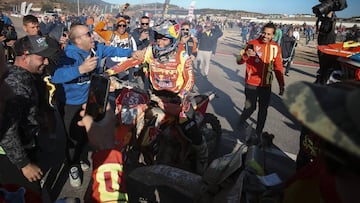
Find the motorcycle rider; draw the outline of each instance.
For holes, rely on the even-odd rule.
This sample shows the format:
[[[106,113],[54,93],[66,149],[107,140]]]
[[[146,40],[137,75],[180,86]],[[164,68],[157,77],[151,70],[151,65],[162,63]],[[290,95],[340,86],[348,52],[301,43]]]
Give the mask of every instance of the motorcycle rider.
[[[139,60],[138,64],[143,63],[146,65],[143,71],[149,83],[149,87],[153,95],[155,95],[157,101],[160,108],[164,113],[174,115],[179,115],[179,119],[180,125],[184,133],[191,141],[196,153],[196,172],[202,174],[206,169],[208,161],[208,152],[206,142],[202,136],[197,126],[194,116],[194,112],[188,98],[188,93],[192,90],[194,83],[194,78],[192,62],[183,45],[180,41],[180,24],[170,20],[165,20],[155,26],[154,25],[156,44],[150,44],[147,48],[143,50],[144,60]],[[164,115],[160,115],[157,113],[158,120],[156,123],[160,122]],[[145,80],[144,84],[148,84]]]
[[[150,81],[150,85],[153,94],[160,97],[164,103],[163,110],[167,113],[169,112],[166,107],[166,100],[177,98],[182,106],[179,116],[180,124],[187,137],[191,140],[196,153],[196,172],[201,174],[206,170],[208,159],[208,154],[206,142],[199,130],[195,121],[192,108],[187,101],[188,93],[192,90],[194,83],[194,77],[192,63],[191,59],[188,55],[183,45],[179,43],[180,41],[179,35],[180,31],[180,25],[172,21],[166,20],[157,26],[155,36],[156,44],[148,47],[145,53],[145,57],[144,61],[148,64],[148,68],[145,71]],[[175,109],[170,109],[171,111]]]

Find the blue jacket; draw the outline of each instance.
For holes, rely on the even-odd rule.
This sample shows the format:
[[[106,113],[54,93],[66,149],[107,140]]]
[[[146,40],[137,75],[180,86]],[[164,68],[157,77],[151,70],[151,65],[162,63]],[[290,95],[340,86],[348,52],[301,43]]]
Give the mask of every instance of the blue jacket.
[[[98,57],[98,61],[96,69],[90,73],[80,74],[79,67],[88,56],[89,56],[90,52],[85,51],[70,43],[65,47],[65,54],[60,58],[59,63],[52,77],[52,82],[55,84],[62,84],[64,93],[62,93],[64,98],[57,98],[66,104],[73,105],[79,105],[85,103],[87,100],[87,98],[91,74],[96,73],[102,73],[103,71],[101,65],[100,67],[102,58],[107,57],[119,56],[124,57],[130,57],[133,50],[131,49],[124,49],[117,47],[113,47],[107,46],[97,43],[95,45],[96,54]],[[57,95],[62,94],[58,92]]]
[[[0,17],[4,23],[4,24],[9,25],[13,25],[13,23],[9,17],[5,15],[1,14]]]

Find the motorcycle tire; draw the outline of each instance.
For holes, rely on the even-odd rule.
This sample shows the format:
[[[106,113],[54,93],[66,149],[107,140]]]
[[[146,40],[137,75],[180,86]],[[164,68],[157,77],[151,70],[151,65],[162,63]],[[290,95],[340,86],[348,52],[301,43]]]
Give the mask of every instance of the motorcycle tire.
[[[204,118],[200,125],[199,124],[199,128],[207,143],[208,149],[209,158],[214,158],[219,146],[222,133],[222,130],[220,122],[216,116],[214,114],[210,113],[205,113]]]

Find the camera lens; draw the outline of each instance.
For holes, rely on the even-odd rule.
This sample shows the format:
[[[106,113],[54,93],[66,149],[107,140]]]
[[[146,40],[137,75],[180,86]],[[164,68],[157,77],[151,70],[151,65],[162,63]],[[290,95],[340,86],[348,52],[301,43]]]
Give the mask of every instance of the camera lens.
[[[317,5],[312,8],[313,9],[313,13],[318,16],[324,14],[326,14],[332,10],[334,4],[331,0],[331,2],[325,2]]]

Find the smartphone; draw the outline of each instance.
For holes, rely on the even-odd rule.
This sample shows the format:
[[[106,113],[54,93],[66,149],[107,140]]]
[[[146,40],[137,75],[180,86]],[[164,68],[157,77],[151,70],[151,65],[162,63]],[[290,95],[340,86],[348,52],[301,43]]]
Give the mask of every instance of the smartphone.
[[[142,32],[148,34],[149,33],[148,29],[143,29],[142,31],[141,29],[141,34]]]
[[[95,121],[98,121],[102,119],[105,115],[107,102],[108,102],[108,97],[110,82],[109,78],[103,75],[101,75],[95,74],[91,76],[90,85],[88,95],[87,103],[85,113],[87,115],[92,116]]]
[[[90,57],[95,57],[96,55],[96,53],[94,49],[92,48],[91,47],[90,53]]]

